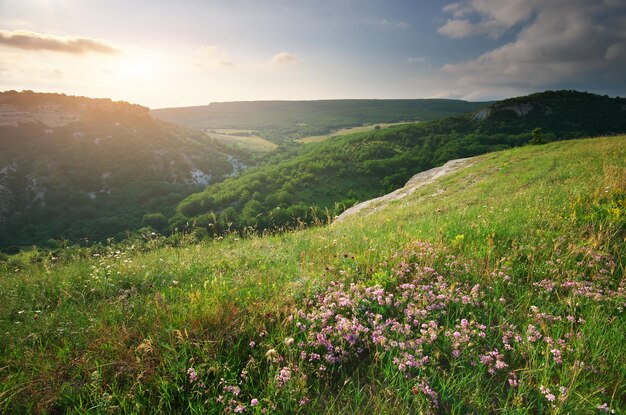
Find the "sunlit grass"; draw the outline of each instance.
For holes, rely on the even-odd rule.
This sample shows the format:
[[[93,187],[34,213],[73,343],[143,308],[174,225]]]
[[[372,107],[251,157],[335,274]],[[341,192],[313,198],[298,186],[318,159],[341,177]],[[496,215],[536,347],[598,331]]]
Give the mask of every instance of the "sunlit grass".
[[[398,122],[394,123],[380,123],[360,126],[354,127],[349,127],[340,129],[331,133],[319,135],[304,137],[294,141],[305,143],[311,143],[324,141],[332,137],[336,137],[350,134],[371,131],[377,128],[386,128],[394,126],[407,124],[407,122]]]
[[[258,136],[251,133],[251,130],[210,130],[206,132],[209,137],[224,145],[229,145],[243,148],[253,152],[268,152],[276,149],[277,145]]]
[[[622,136],[522,148],[482,156],[474,165],[427,186],[382,211],[349,219],[339,224],[275,235],[224,238],[176,247],[151,248],[131,243],[94,249],[88,257],[60,252],[57,259],[31,252],[7,260],[0,281],[0,411],[8,413],[40,412],[55,413],[220,413],[238,410],[250,413],[379,413],[599,413],[603,405],[617,413],[626,410],[626,372],[622,357],[626,354],[624,256],[626,138]],[[310,353],[324,354],[316,336],[322,327],[336,327],[336,309],[323,324],[302,316],[324,308],[324,292],[346,297],[341,315],[368,326],[368,311],[399,320],[406,316],[405,306],[372,301],[363,293],[368,287],[398,296],[410,289],[401,284],[418,282],[439,291],[443,309],[425,311],[416,330],[388,334],[384,345],[363,334],[354,350],[341,334],[330,341],[349,356],[327,364],[323,374],[310,360]],[[435,321],[437,337],[421,350],[430,359],[421,366],[399,369],[404,350],[390,343],[428,338],[420,324]],[[453,340],[463,320],[486,326],[456,348]],[[498,368],[484,355],[497,349],[505,358]],[[448,285],[437,286],[424,267],[432,268]],[[412,302],[420,311],[431,303],[415,296]],[[452,293],[471,296],[476,283],[475,299],[459,300]],[[510,350],[505,349],[503,337],[511,330]],[[331,280],[345,283],[344,288],[328,288]],[[533,328],[542,336],[532,342]]]

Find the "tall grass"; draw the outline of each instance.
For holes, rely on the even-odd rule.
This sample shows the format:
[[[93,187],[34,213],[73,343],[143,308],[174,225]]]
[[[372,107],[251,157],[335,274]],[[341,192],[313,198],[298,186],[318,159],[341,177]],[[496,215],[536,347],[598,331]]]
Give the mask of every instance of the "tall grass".
[[[626,334],[624,262],[626,211],[626,138],[622,136],[535,146],[484,155],[472,166],[428,186],[381,211],[348,219],[344,223],[279,234],[236,236],[194,244],[182,240],[177,247],[122,244],[51,257],[32,251],[4,262],[0,284],[0,411],[7,413],[273,413],[597,413],[626,411]]]

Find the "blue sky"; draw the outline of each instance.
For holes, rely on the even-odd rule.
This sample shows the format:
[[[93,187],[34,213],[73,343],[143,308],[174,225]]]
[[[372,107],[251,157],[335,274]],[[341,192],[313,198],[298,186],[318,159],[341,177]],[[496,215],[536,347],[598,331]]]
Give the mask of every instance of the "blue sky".
[[[611,95],[626,95],[626,2],[619,0],[472,0],[449,2],[429,0],[316,0],[253,0],[175,1],[3,0],[0,4],[0,89],[28,89],[125,100],[153,107],[200,105],[215,101],[281,99],[386,98],[448,97],[475,100],[495,99],[549,89],[573,88]]]

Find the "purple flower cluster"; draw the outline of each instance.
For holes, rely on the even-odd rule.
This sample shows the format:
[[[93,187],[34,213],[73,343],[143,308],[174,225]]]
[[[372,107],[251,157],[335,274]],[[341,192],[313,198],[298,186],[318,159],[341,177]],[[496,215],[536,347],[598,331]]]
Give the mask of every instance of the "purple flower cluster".
[[[394,364],[403,372],[426,365],[429,361],[427,346],[433,344],[444,333],[440,321],[445,317],[450,305],[478,306],[483,295],[479,285],[451,285],[430,267],[419,267],[402,263],[398,275],[405,279],[410,269],[413,277],[411,281],[388,289],[378,286],[368,287],[362,284],[347,285],[335,281],[305,309],[299,311],[295,325],[301,333],[300,356],[303,362],[317,367],[318,374],[325,371],[326,366],[338,366],[351,361],[357,361],[362,356],[374,350],[389,352],[393,357]],[[471,336],[484,338],[485,325],[462,319],[458,325],[459,333],[445,333],[452,338],[457,351]]]
[[[192,367],[190,367],[187,371],[187,372],[189,379],[189,383],[193,383],[192,384],[197,381],[197,374],[196,370]]]
[[[610,277],[616,273],[616,263],[610,256],[593,252],[584,252],[583,258],[577,262],[574,269],[569,268],[560,259],[547,261],[547,263],[552,269],[550,273],[558,278],[545,278],[538,282],[533,283],[533,286],[548,293],[557,293],[560,297],[569,296],[588,298],[597,302],[609,300],[618,297],[623,298],[626,293],[626,282],[623,278],[616,287]]]
[[[439,398],[437,392],[433,390],[425,380],[420,379],[416,387],[413,389],[413,393],[417,394],[420,393],[424,394],[431,402],[432,406],[436,409],[439,405]]]
[[[454,331],[448,329],[445,334],[451,340],[452,348],[452,356],[457,358],[461,355],[462,350],[473,342],[477,342],[479,338],[485,338],[486,334],[485,332],[486,326],[481,324],[478,324],[474,321],[469,321],[466,319],[462,319],[460,323],[456,325]]]
[[[555,401],[556,397],[551,391],[550,389],[542,385],[540,387],[540,391],[548,401],[552,402]]]
[[[519,277],[506,266],[511,262],[505,258],[497,261],[495,268],[485,272],[486,279],[479,284],[470,283],[477,263],[462,263],[455,256],[438,253],[428,243],[416,242],[366,278],[360,283],[333,281],[317,294],[301,303],[301,307],[286,319],[292,329],[276,338],[263,331],[249,343],[250,366],[220,382],[217,401],[226,413],[263,412],[275,410],[281,399],[288,399],[290,407],[307,405],[316,379],[333,380],[362,363],[380,365],[407,385],[420,403],[430,407],[424,411],[439,412],[449,392],[437,382],[441,373],[454,375],[461,371],[471,371],[493,385],[517,393],[533,389],[545,399],[542,404],[557,408],[569,399],[571,385],[558,375],[569,370],[601,372],[599,368],[575,360],[586,321],[578,301],[617,302],[626,306],[626,279],[609,278],[617,265],[603,255],[586,256],[575,270],[568,273],[558,268],[568,265],[557,258],[549,264],[555,271],[554,276],[540,276],[525,288],[531,305],[518,301],[515,282]],[[264,396],[246,389],[258,375],[253,368],[263,366],[272,395]],[[198,387],[198,374],[191,366],[186,373],[194,388]],[[546,300],[551,298],[568,299],[572,307]],[[608,411],[608,404],[597,405],[597,410]],[[357,276],[349,273],[347,281]],[[499,314],[494,317],[494,306]]]
[[[282,388],[285,384],[291,380],[291,371],[289,367],[283,367],[280,371],[276,377],[276,385],[278,388]]]
[[[488,368],[488,372],[492,375],[496,373],[496,370],[502,370],[510,366],[504,361],[504,357],[496,348],[494,350],[481,355],[479,359],[481,363]]]

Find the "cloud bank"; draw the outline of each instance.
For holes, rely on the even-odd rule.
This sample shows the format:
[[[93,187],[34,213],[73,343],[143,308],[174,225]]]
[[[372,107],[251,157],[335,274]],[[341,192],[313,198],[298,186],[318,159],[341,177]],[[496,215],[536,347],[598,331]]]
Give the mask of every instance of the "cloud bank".
[[[522,88],[542,87],[587,79],[591,76],[608,84],[612,82],[626,82],[626,73],[623,69],[626,62],[626,3],[616,0],[552,0],[548,1],[530,0],[469,0],[446,6],[443,11],[453,16],[438,30],[440,34],[455,39],[473,36],[485,36],[497,39],[508,33],[514,39],[469,61],[445,64],[443,70],[457,77],[459,85],[476,87],[485,86],[510,86]]]
[[[48,51],[73,54],[79,55],[89,53],[109,54],[119,52],[115,48],[101,41],[84,37],[68,36],[59,36],[39,33],[23,30],[10,31],[4,30],[0,30],[0,45],[26,50],[41,51]]]

